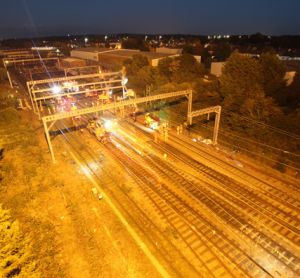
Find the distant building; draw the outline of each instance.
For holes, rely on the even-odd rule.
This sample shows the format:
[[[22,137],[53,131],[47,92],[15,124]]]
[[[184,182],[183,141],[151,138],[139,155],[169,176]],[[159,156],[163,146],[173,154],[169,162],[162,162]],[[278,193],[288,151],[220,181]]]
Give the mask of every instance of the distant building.
[[[183,47],[158,47],[160,48],[156,48],[156,53],[175,54],[174,55],[176,54],[179,55],[183,54],[182,53]],[[200,63],[201,63],[201,56],[199,55],[193,55],[197,62]]]
[[[263,48],[258,48],[255,46],[250,46],[248,47],[239,47],[233,48],[233,52],[237,52],[241,54],[250,56],[251,58],[258,57],[263,53]]]
[[[158,61],[166,57],[174,57],[180,54],[161,53],[149,52],[142,52],[138,50],[120,49],[99,48],[97,47],[90,47],[88,48],[81,48],[71,51],[71,57],[75,57],[79,58],[86,59],[87,64],[97,64],[108,68],[112,65],[114,61],[119,62],[117,63],[122,64],[124,59],[128,58],[132,58],[133,54],[139,54],[147,57],[150,65],[154,66],[158,66]]]
[[[182,54],[183,47],[159,47],[157,48],[156,49],[156,53],[162,53],[177,54]]]
[[[82,67],[86,66],[86,61],[81,59],[71,58],[68,58],[61,60],[61,66],[67,68],[78,67]]]
[[[298,49],[277,49],[276,52],[277,57],[281,60],[300,60],[300,50]],[[248,55],[251,57],[258,57],[263,54],[264,48],[265,47],[249,46],[247,47],[237,47],[233,48],[233,52],[239,52],[239,53],[244,55]]]
[[[115,49],[121,49],[122,43],[118,41],[114,42],[113,41],[109,41],[110,48],[112,48],[112,50],[114,46],[114,50]],[[96,46],[101,47],[105,47],[105,43],[95,43]]]
[[[300,50],[298,49],[280,49],[277,53],[277,55],[280,60],[295,60],[300,61]]]
[[[225,63],[226,62],[212,62],[211,65],[211,74],[216,76],[218,77],[220,76],[222,72],[221,73],[222,68]]]

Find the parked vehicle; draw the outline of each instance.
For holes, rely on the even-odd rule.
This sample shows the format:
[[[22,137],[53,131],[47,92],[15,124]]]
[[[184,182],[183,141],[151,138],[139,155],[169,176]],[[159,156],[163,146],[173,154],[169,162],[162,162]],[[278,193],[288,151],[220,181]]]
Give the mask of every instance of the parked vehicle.
[[[89,118],[87,128],[91,134],[94,134],[98,141],[104,144],[111,142],[111,135],[110,133],[106,133],[105,129],[102,123],[101,122],[90,119]]]
[[[61,97],[57,97],[56,100],[57,104],[61,106],[63,106],[67,104],[67,100],[66,99]]]
[[[158,129],[159,127],[160,122],[158,118],[149,113],[148,112],[145,116],[144,125],[148,128],[150,128],[154,130]]]

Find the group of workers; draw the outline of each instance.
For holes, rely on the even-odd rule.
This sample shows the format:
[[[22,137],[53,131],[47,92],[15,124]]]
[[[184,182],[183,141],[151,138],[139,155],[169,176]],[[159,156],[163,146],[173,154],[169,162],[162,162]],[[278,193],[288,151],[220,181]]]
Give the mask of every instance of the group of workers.
[[[182,125],[178,126],[177,127],[177,135],[182,134],[183,130],[183,129]]]
[[[98,100],[96,103],[96,106],[99,106],[100,104],[100,102]],[[94,101],[92,101],[92,105],[94,108],[95,105]]]

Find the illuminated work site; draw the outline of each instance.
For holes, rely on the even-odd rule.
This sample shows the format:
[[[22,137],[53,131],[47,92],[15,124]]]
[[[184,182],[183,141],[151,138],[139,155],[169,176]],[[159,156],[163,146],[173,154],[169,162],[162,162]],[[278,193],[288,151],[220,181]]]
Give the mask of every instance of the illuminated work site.
[[[46,147],[44,151],[49,167],[65,172],[70,167],[74,180],[79,180],[82,186],[72,189],[74,194],[65,198],[67,187],[55,181],[59,199],[64,205],[61,211],[71,207],[73,212],[62,212],[59,221],[63,222],[77,209],[76,198],[86,206],[86,213],[82,217],[87,217],[93,230],[84,232],[97,248],[91,249],[96,252],[102,248],[103,242],[97,241],[99,227],[104,227],[103,236],[107,242],[112,242],[111,247],[122,268],[127,273],[130,263],[142,260],[152,265],[155,272],[152,277],[209,277],[213,278],[260,277],[300,277],[299,187],[295,179],[289,178],[273,170],[262,168],[242,155],[242,150],[231,148],[220,140],[222,112],[222,106],[201,106],[201,100],[193,101],[193,89],[169,91],[164,92],[152,90],[149,83],[142,94],[129,87],[125,67],[114,73],[98,65],[67,67],[60,58],[43,58],[27,54],[3,58],[3,62],[12,89],[21,91],[18,100],[20,110],[33,112],[39,124],[36,130]],[[119,220],[119,228],[127,237],[118,237],[106,226],[105,213]],[[135,244],[139,256],[130,258],[122,247],[131,241]],[[87,224],[83,229],[90,229]]]

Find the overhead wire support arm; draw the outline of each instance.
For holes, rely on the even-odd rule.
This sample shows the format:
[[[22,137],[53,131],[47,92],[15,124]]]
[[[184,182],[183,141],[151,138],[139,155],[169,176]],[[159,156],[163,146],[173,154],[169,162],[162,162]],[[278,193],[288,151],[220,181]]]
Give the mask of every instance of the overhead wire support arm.
[[[216,145],[217,143],[218,134],[219,130],[220,119],[221,113],[221,106],[212,106],[214,107],[210,107],[198,110],[192,111],[191,110],[188,114],[188,117],[190,125],[192,124],[192,118],[198,116],[207,114],[212,113],[216,113],[215,123],[214,130],[213,141],[213,145]]]

